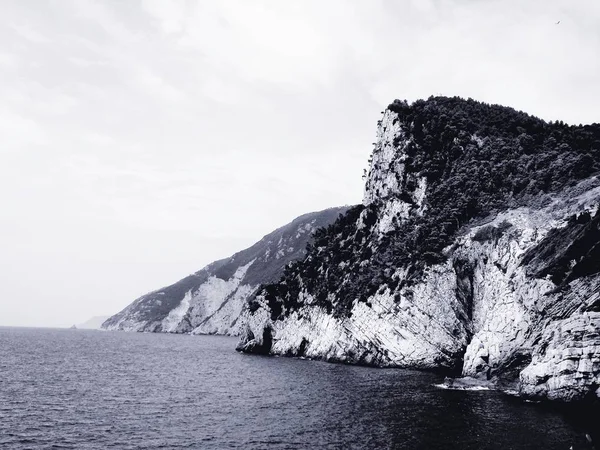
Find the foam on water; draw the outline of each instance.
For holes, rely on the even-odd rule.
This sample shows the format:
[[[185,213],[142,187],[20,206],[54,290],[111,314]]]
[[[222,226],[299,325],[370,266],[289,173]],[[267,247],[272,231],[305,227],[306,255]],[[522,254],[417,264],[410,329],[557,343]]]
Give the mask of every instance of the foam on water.
[[[449,390],[466,391],[486,391],[490,390],[490,388],[486,386],[453,386],[442,383],[438,384],[434,384],[435,387],[441,389]]]

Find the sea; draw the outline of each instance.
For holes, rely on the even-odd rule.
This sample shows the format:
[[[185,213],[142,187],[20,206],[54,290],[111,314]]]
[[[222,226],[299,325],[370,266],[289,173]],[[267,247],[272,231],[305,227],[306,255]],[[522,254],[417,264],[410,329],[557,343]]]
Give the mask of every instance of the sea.
[[[241,354],[234,351],[236,339],[227,337],[113,332],[62,329],[0,328],[0,449],[404,449],[591,449],[596,418],[581,410],[564,410],[553,405],[531,403],[497,391],[454,391],[436,387],[443,379],[443,374],[403,369],[379,369],[290,358],[267,357]]]

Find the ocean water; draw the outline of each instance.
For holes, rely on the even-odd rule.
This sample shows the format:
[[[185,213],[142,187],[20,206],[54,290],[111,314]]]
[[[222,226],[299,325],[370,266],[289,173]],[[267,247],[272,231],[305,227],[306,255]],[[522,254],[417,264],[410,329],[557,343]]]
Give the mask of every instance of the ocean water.
[[[573,415],[491,391],[454,391],[438,389],[434,385],[442,381],[442,375],[417,371],[367,368],[287,358],[272,358],[239,354],[234,351],[235,339],[222,337],[124,333],[75,330],[0,328],[0,449],[224,449],[228,448],[335,449],[365,448],[404,449],[546,449],[592,448],[586,437],[595,420],[584,414]]]

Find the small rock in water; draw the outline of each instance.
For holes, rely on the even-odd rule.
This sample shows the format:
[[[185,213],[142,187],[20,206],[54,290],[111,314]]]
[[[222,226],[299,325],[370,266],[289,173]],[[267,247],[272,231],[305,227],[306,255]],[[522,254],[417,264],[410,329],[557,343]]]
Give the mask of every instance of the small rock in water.
[[[482,390],[489,390],[494,388],[493,384],[489,381],[485,380],[480,380],[472,377],[452,378],[446,377],[443,383],[434,386],[444,389],[459,390],[469,390],[473,391]]]

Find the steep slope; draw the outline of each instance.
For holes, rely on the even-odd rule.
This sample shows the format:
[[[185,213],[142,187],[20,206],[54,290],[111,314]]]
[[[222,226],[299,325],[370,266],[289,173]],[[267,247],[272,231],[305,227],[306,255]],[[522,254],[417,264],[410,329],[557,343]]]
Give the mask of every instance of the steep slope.
[[[315,229],[329,224],[346,211],[347,207],[339,207],[304,215],[267,235],[251,247],[236,254],[229,258],[214,262],[201,270],[171,285],[140,297],[122,311],[105,321],[101,327],[111,330],[237,335],[241,326],[240,315],[247,300],[261,284],[277,280],[282,274],[285,266],[291,262],[301,258],[305,255],[307,243]]]
[[[520,389],[523,395],[569,400],[599,395],[600,349],[600,291],[599,225],[600,182],[595,175],[600,169],[600,125],[574,126],[546,122],[513,109],[456,98],[433,97],[410,105],[397,100],[388,107],[378,125],[377,140],[370,162],[363,202],[327,228],[318,230],[305,258],[287,267],[281,281],[264,286],[251,301],[246,329],[237,349],[248,352],[304,356],[336,361],[384,366],[431,368],[445,367],[469,376]]]

